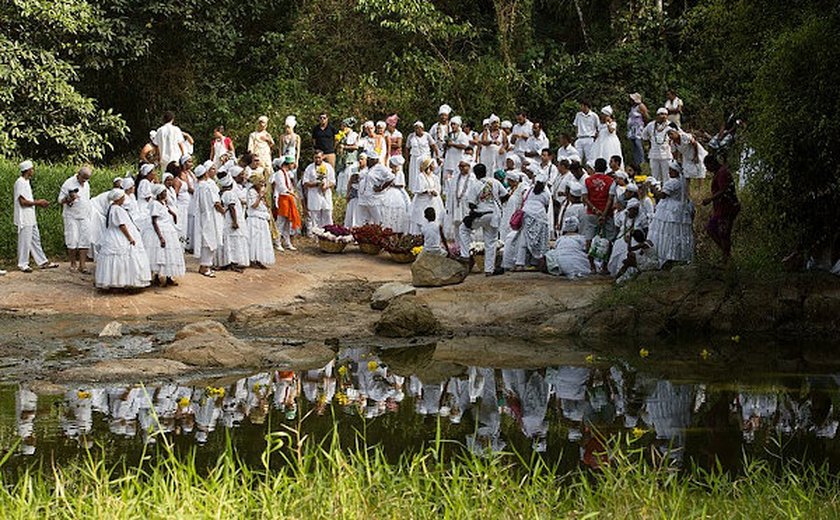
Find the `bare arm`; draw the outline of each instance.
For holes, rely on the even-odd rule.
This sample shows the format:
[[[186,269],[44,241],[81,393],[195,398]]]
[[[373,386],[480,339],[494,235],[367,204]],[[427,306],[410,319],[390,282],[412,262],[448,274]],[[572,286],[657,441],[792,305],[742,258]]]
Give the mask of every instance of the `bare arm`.
[[[135,241],[129,232],[126,225],[122,224],[118,227],[132,246],[136,245]]]

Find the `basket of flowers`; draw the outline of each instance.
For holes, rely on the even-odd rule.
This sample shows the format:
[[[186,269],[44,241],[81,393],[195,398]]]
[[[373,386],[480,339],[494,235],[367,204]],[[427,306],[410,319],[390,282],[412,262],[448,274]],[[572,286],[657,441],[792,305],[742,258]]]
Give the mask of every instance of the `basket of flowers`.
[[[474,261],[472,272],[484,272],[485,252],[485,245],[483,241],[478,242],[472,242],[470,245],[470,255],[473,257]],[[497,241],[497,260],[504,246],[501,241]]]
[[[353,242],[352,231],[342,226],[334,225],[329,225],[322,228],[313,228],[312,233],[317,239],[318,248],[323,252],[333,254],[341,253],[349,243]]]
[[[383,241],[394,234],[390,228],[384,228],[377,224],[366,224],[352,229],[352,234],[362,252],[369,255],[378,255],[382,249]]]
[[[403,234],[393,234],[382,241],[383,248],[389,253],[391,259],[398,263],[412,263],[416,257],[414,250],[419,247],[422,251],[423,237],[419,235]]]

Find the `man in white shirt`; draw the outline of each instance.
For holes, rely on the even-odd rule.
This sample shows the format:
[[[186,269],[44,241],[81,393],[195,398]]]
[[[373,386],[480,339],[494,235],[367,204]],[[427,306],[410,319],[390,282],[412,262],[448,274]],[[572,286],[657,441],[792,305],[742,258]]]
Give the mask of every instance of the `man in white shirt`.
[[[572,125],[576,128],[576,134],[577,138],[574,144],[574,148],[580,153],[580,163],[585,164],[591,159],[591,149],[595,139],[599,122],[600,122],[599,116],[590,110],[590,103],[586,100],[582,100],[580,104],[581,109],[576,115]]]
[[[533,134],[533,125],[528,119],[524,111],[520,111],[516,116],[517,123],[513,126],[510,136],[509,136],[511,144],[513,144],[513,152],[523,159],[528,151],[528,140]]]
[[[64,232],[65,242],[70,260],[70,271],[76,271],[78,259],[78,271],[83,274],[89,274],[85,266],[88,248],[90,244],[91,205],[90,200],[90,185],[91,169],[84,165],[77,174],[69,178],[62,184],[58,197],[58,203],[62,205],[62,213],[64,225]]]
[[[505,271],[496,268],[496,255],[499,233],[500,220],[502,211],[502,204],[509,194],[507,190],[497,179],[487,176],[486,166],[479,163],[472,168],[477,181],[471,186],[466,198],[469,207],[476,215],[466,215],[459,228],[459,246],[462,259],[468,260],[470,256],[470,245],[473,232],[481,228],[485,246],[485,262],[484,269],[486,277],[501,274]]]
[[[49,202],[43,199],[34,199],[31,187],[30,180],[34,173],[34,166],[32,161],[27,160],[19,164],[20,176],[14,184],[14,222],[18,231],[18,266],[21,271],[28,273],[32,272],[29,262],[30,254],[41,269],[54,268],[59,266],[49,262],[42,248],[36,216],[36,207],[45,208],[49,206]]]
[[[666,101],[664,106],[668,111],[668,120],[680,127],[681,125],[681,116],[684,104],[673,89],[668,89],[666,92]]]
[[[308,217],[310,226],[322,228],[333,223],[332,214],[333,209],[332,190],[335,186],[336,182],[335,172],[332,166],[324,160],[324,153],[320,150],[315,150],[313,158],[314,162],[307,167],[303,176],[303,186],[306,191]]]
[[[439,166],[443,165],[446,141],[451,129],[449,121],[452,109],[449,105],[444,104],[439,107],[438,117],[438,121],[432,125],[429,131],[436,147],[435,153],[435,157],[438,161]]]
[[[643,130],[641,138],[650,142],[649,156],[649,160],[651,171],[651,175],[663,184],[669,177],[669,166],[673,157],[672,153],[670,135],[669,137],[670,124],[668,117],[668,110],[663,107],[657,110],[656,120],[650,122]]]
[[[182,156],[186,154],[185,145],[185,138],[183,133],[180,128],[174,125],[175,116],[173,112],[167,111],[164,115],[164,124],[158,129],[152,142],[158,147],[160,159],[160,166],[162,170],[165,170],[168,164],[173,161],[177,163]]]
[[[572,144],[571,138],[568,133],[561,133],[559,139],[560,146],[557,151],[556,158],[557,161],[567,160],[570,164],[574,161],[581,162],[581,158],[579,152]]]

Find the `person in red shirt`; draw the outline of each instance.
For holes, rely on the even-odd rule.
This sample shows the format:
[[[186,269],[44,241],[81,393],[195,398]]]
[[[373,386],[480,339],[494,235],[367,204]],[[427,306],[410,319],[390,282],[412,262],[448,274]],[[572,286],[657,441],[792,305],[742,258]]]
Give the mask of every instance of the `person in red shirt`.
[[[731,235],[735,219],[740,211],[740,206],[731,174],[726,166],[721,164],[714,156],[708,155],[704,160],[704,164],[709,173],[713,175],[711,187],[711,195],[702,201],[703,205],[713,204],[713,210],[706,228],[709,235],[722,251],[724,263],[728,262],[731,255],[732,240]]]
[[[594,167],[595,173],[587,178],[584,183],[582,200],[587,212],[581,224],[581,231],[587,242],[587,250],[589,250],[593,238],[597,235],[602,235],[612,242],[616,235],[616,229],[613,217],[613,200],[612,196],[614,179],[606,174],[607,163],[602,157],[595,161]],[[594,274],[595,270],[594,258],[590,257],[590,263]],[[607,259],[609,256],[609,251],[607,251]],[[603,267],[606,268],[606,261]]]

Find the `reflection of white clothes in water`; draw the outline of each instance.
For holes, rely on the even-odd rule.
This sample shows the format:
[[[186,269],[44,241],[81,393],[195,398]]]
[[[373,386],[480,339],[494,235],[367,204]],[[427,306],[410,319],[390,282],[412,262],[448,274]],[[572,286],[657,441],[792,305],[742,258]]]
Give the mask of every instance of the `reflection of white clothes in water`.
[[[24,386],[20,386],[15,396],[17,427],[17,432],[20,437],[24,439],[32,436],[34,432],[34,425],[35,413],[37,409],[37,395],[28,388]]]
[[[691,385],[675,385],[666,380],[657,381],[655,391],[647,398],[645,403],[648,414],[648,422],[653,425],[658,439],[674,440],[675,446],[681,446],[684,430],[689,426],[691,418],[691,411],[694,400],[693,391]]]
[[[523,393],[519,395],[522,407],[522,429],[526,437],[545,436],[548,431],[548,425],[546,418],[548,403],[548,385],[542,375],[538,372],[534,370],[531,374],[523,388]]]
[[[439,413],[441,404],[441,400],[444,388],[444,383],[436,383],[434,384],[423,384],[421,395],[415,405],[417,413],[421,415],[435,415]]]
[[[586,407],[586,390],[591,371],[585,367],[564,366],[556,368],[550,368],[546,370],[546,379],[552,386],[556,396],[561,402],[564,417],[575,422],[579,422],[583,419],[584,411]]]
[[[472,366],[468,368],[469,394],[471,403],[475,403],[482,394],[484,390],[485,382],[485,375],[489,369],[492,375],[492,369],[477,368]]]
[[[450,418],[451,422],[456,424],[461,422],[461,419],[465,411],[471,407],[470,384],[470,380],[451,377],[446,386],[446,391],[451,397],[450,401],[451,405],[451,410]]]

